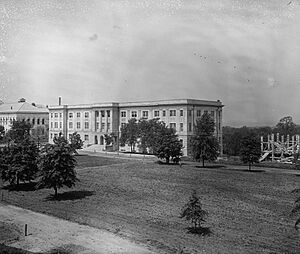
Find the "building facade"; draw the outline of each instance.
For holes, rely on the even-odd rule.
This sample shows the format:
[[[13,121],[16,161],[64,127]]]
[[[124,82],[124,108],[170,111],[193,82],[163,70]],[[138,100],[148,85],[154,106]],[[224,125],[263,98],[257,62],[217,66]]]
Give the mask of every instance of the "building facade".
[[[22,121],[22,120],[26,121],[30,123],[32,127],[32,131],[38,133],[42,136],[48,137],[48,133],[49,113],[48,108],[40,105],[35,105],[34,103],[30,104],[26,100],[22,98],[18,102],[14,103],[0,103],[0,123],[4,128],[7,132],[11,127],[14,121],[18,121],[16,120]]]
[[[49,141],[52,142],[53,138],[61,133],[66,137],[68,137],[75,132],[79,133],[86,146],[93,145],[98,145],[103,151],[107,148],[105,141],[105,135],[113,133],[118,137],[120,136],[121,126],[127,123],[129,119],[134,118],[139,119],[143,118],[148,119],[158,118],[168,126],[175,129],[178,136],[182,142],[184,147],[183,151],[184,155],[188,155],[190,150],[190,145],[189,138],[193,135],[196,122],[205,112],[209,113],[213,118],[216,125],[215,134],[220,144],[220,152],[222,155],[222,110],[223,106],[221,101],[211,101],[187,99],[178,99],[174,100],[149,101],[141,102],[113,103],[99,103],[83,105],[63,105],[49,106]],[[117,146],[120,151],[125,151],[129,149],[127,146],[121,147]],[[118,144],[118,139],[116,141]]]

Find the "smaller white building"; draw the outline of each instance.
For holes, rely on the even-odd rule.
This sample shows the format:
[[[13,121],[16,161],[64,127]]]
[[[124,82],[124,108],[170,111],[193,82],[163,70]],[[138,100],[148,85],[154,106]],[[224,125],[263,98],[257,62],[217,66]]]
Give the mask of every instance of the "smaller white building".
[[[48,135],[49,124],[49,111],[47,107],[41,105],[37,105],[33,103],[31,104],[27,102],[23,97],[18,102],[10,103],[0,103],[0,125],[4,127],[5,131],[8,131],[11,127],[14,121],[19,121],[23,120],[30,123],[33,129],[38,128],[44,130],[45,135]]]

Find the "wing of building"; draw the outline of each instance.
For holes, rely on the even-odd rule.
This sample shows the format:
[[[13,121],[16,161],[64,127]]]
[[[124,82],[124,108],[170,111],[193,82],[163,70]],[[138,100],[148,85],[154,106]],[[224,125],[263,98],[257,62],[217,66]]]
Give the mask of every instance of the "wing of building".
[[[18,102],[12,103],[4,103],[0,104],[0,125],[4,126],[5,130],[6,131],[10,129],[13,121],[19,120],[23,120],[31,123],[33,129],[41,131],[41,135],[48,135],[49,117],[49,111],[47,107],[40,105],[35,105],[34,103],[30,104],[26,100],[22,98]]]
[[[194,125],[199,118],[206,112],[210,114],[215,119],[216,129],[215,134],[221,146],[221,155],[222,153],[222,110],[223,106],[220,100],[214,101],[187,99],[177,99],[173,100],[147,101],[137,102],[115,103],[103,103],[68,105],[57,105],[49,106],[49,139],[51,143],[53,138],[61,133],[67,137],[75,132],[79,133],[86,146],[92,145],[96,145],[103,150],[107,149],[105,142],[105,134],[109,134],[113,133],[119,138],[121,127],[123,124],[127,123],[129,119],[134,118],[138,119],[142,118],[149,119],[158,118],[168,126],[175,129],[179,138],[182,142],[184,147],[183,151],[184,155],[189,154],[190,146],[189,141],[189,137],[193,135],[194,131]],[[127,147],[120,147],[117,144],[117,149],[123,150],[127,150]]]

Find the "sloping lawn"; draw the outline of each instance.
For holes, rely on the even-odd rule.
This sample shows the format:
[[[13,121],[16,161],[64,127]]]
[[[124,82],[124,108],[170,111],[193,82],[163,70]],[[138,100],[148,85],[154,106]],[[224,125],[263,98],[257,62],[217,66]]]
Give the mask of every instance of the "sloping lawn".
[[[5,191],[4,196],[5,201],[22,207],[97,227],[106,229],[135,241],[145,243],[158,249],[163,253],[176,253],[177,250],[185,248],[185,253],[300,253],[300,235],[293,227],[295,220],[289,214],[292,208],[294,198],[290,191],[299,186],[300,178],[294,175],[259,172],[247,172],[216,168],[200,168],[190,165],[160,165],[153,163],[144,163],[137,161],[130,161],[126,163],[106,165],[87,169],[79,165],[82,170],[78,171],[79,182],[74,189],[61,189],[59,200],[54,200],[52,196],[54,190],[22,191]],[[194,235],[187,232],[188,223],[179,217],[181,209],[187,201],[193,190],[197,191],[203,203],[203,208],[207,210],[209,214],[208,220],[204,226],[209,228],[212,233],[205,236]],[[92,165],[96,157],[87,157],[82,161],[82,165]]]

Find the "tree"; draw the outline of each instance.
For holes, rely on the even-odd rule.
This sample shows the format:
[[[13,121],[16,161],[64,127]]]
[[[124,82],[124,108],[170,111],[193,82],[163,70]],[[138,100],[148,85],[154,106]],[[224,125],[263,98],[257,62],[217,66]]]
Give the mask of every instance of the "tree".
[[[194,136],[191,137],[191,146],[192,154],[193,158],[197,161],[202,160],[202,164],[204,168],[204,164],[205,160],[213,161],[217,159],[217,158],[219,147],[218,141],[214,135],[215,124],[213,119],[212,119],[208,113],[206,113],[202,115],[202,116],[196,123]]]
[[[0,141],[1,143],[4,139],[5,134],[5,130],[4,126],[0,125]]]
[[[132,153],[133,149],[134,148],[137,141],[138,135],[138,126],[137,122],[135,118],[131,118],[126,124],[121,127],[121,134],[120,141],[121,145],[123,145],[128,144],[130,147]]]
[[[291,192],[297,194],[297,197],[295,201],[293,211],[292,209],[292,214],[298,215],[298,219],[297,217],[295,224],[295,227],[298,231],[298,226],[300,223],[300,194],[299,196],[300,192],[300,188],[294,190]]]
[[[41,178],[38,184],[38,187],[53,188],[55,192],[55,197],[57,197],[57,192],[59,188],[66,186],[70,188],[74,186],[76,181],[79,181],[76,175],[75,167],[77,163],[73,154],[73,149],[70,144],[68,144],[67,140],[62,137],[59,137],[54,144],[48,144],[43,148],[41,157],[39,165]]]
[[[197,232],[197,229],[201,228],[201,223],[204,222],[205,222],[205,218],[208,216],[208,212],[202,209],[202,205],[200,201],[200,198],[197,196],[196,191],[193,191],[192,195],[191,195],[187,204],[185,204],[183,208],[181,213],[180,218],[184,218],[192,224],[194,229],[194,232]]]
[[[160,123],[158,118],[148,120],[144,119],[140,119],[138,123],[138,132],[139,146],[143,153],[147,153],[149,149],[149,153],[153,153],[153,150],[156,144],[157,137],[159,139],[158,135],[163,128],[165,128],[165,127],[161,121]]]
[[[82,149],[83,145],[83,141],[81,139],[80,134],[77,133],[77,132],[73,132],[75,133],[71,134],[69,139],[70,145],[73,150],[75,154],[78,154],[76,150],[78,149]]]
[[[31,129],[31,135],[33,139],[37,142],[37,143],[39,147],[40,143],[47,143],[48,141],[48,132],[45,126],[39,126],[41,125],[37,126]]]
[[[153,147],[150,148],[153,150],[153,154],[156,156],[160,159],[165,159],[167,164],[169,164],[171,158],[174,161],[179,161],[180,156],[182,156],[182,144],[178,139],[178,137],[173,128],[166,127],[164,123],[161,123],[161,128],[157,131],[155,139],[153,142]]]
[[[29,122],[25,122],[24,120],[20,121],[13,121],[12,127],[11,128],[7,133],[8,140],[11,142],[12,141],[15,143],[21,142],[25,139],[30,136],[31,125]]]
[[[251,169],[251,165],[258,162],[261,155],[261,151],[260,142],[259,138],[253,134],[250,134],[242,139],[241,144],[240,158],[244,163],[248,163],[249,167],[249,172]]]
[[[36,144],[30,135],[30,124],[23,121],[14,121],[11,129],[8,133],[9,139],[9,145],[3,148],[1,154],[1,159],[0,163],[1,175],[3,181],[7,181],[11,184],[15,184],[19,185],[19,181],[30,181],[35,179],[38,170],[37,163],[38,158],[39,154],[38,148]]]
[[[277,124],[274,130],[275,133],[279,133],[281,135],[285,135],[283,136],[290,135],[294,135],[296,132],[296,124],[294,124],[291,116],[287,116],[282,118],[281,118]]]

